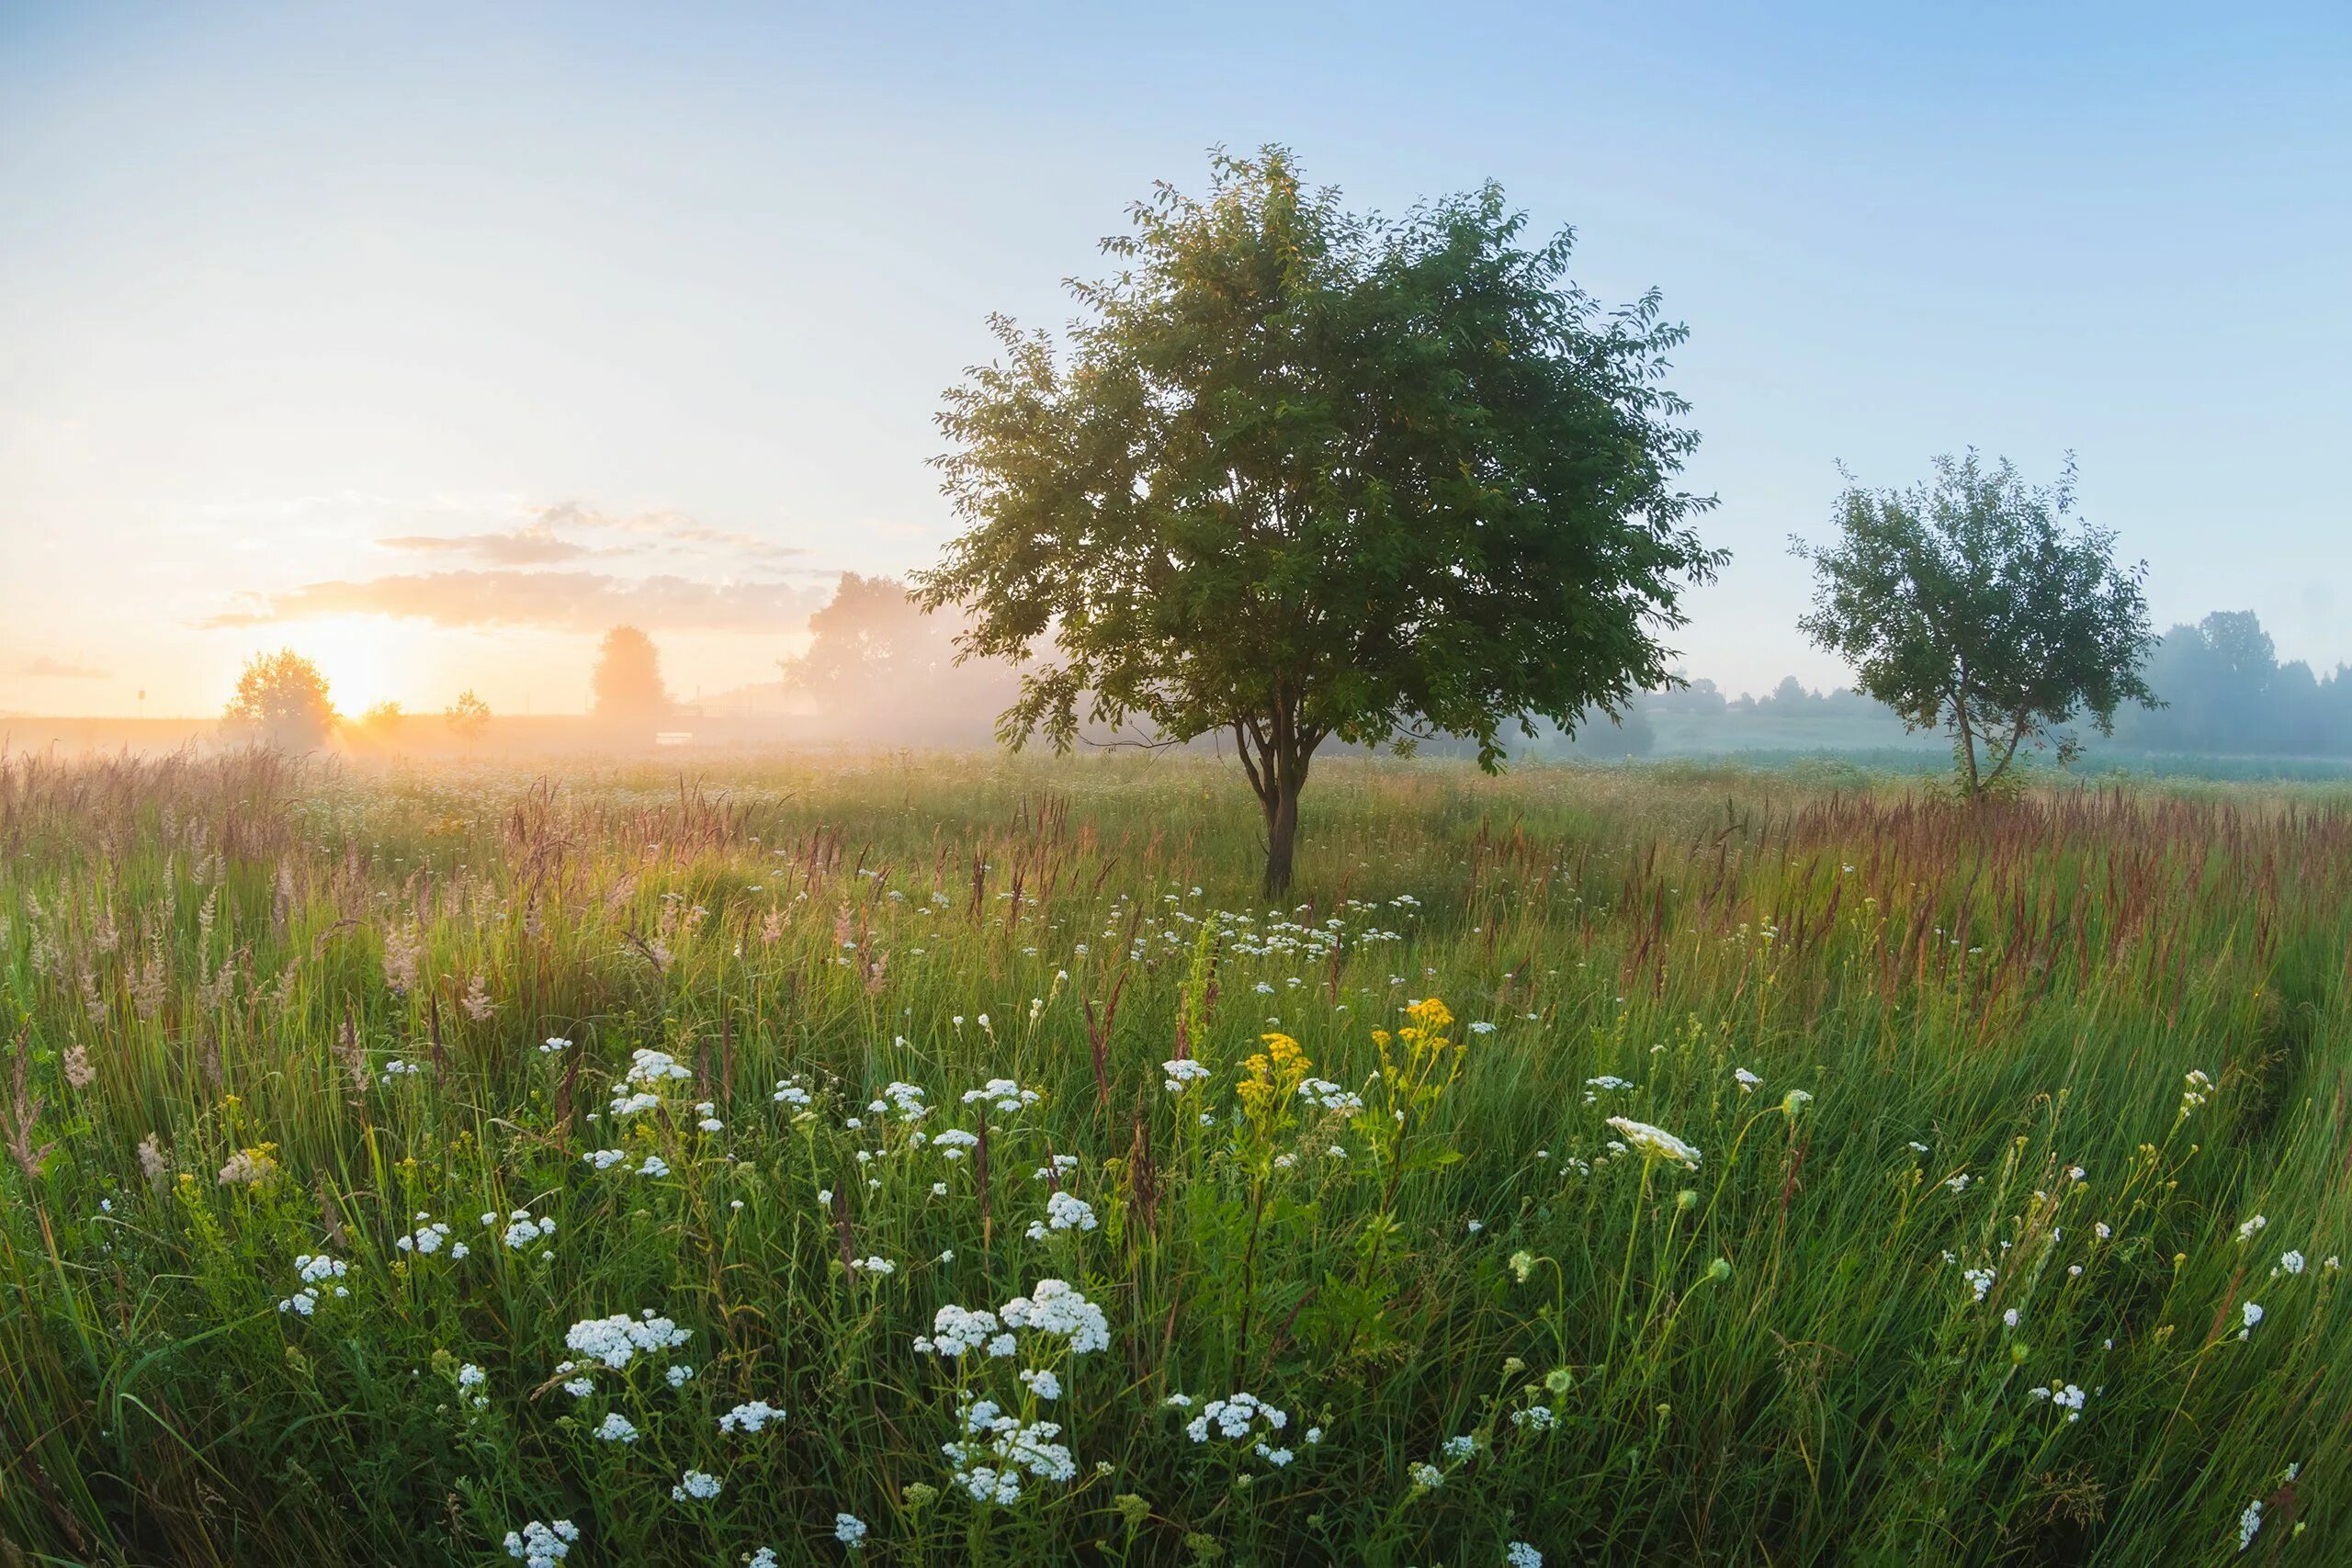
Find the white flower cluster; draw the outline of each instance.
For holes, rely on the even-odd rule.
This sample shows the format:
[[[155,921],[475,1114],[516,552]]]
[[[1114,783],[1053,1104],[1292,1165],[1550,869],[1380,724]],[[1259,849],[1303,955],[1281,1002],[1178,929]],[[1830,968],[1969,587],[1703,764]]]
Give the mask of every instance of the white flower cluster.
[[[679,1327],[670,1319],[645,1309],[637,1319],[623,1314],[576,1322],[567,1330],[566,1348],[585,1355],[614,1370],[625,1370],[639,1352],[650,1353],[684,1345],[692,1331]]]
[[[421,1064],[393,1057],[387,1062],[380,1081],[388,1087],[398,1077],[421,1074],[423,1070]]]
[[[489,1403],[488,1397],[480,1392],[487,1384],[487,1373],[481,1366],[471,1363],[466,1363],[460,1366],[456,1375],[456,1382],[461,1394],[477,1409],[486,1408]]]
[[[1268,1432],[1280,1432],[1288,1427],[1289,1414],[1249,1393],[1238,1392],[1221,1399],[1211,1399],[1184,1427],[1187,1437],[1195,1443],[1205,1443],[1213,1434],[1227,1440],[1246,1440],[1261,1423]],[[1189,1406],[1189,1399],[1180,1395],[1168,1401],[1173,1405],[1180,1398]],[[1261,1454],[1268,1450],[1262,1440],[1257,1445]]]
[[[776,1081],[772,1098],[775,1102],[805,1109],[811,1105],[811,1097],[808,1089],[797,1077]]]
[[[1080,1156],[1067,1154],[1057,1154],[1052,1156],[1049,1165],[1036,1168],[1033,1179],[1038,1180],[1057,1179],[1061,1176],[1078,1168],[1081,1163]]]
[[[757,1433],[770,1423],[781,1423],[786,1417],[786,1411],[762,1399],[741,1404],[718,1418],[718,1426],[722,1432]]]
[[[688,1468],[683,1474],[681,1482],[671,1489],[673,1500],[682,1501],[692,1499],[707,1500],[717,1496],[722,1488],[719,1480],[712,1473]]]
[[[886,1086],[881,1097],[869,1103],[868,1110],[877,1114],[893,1111],[901,1122],[911,1124],[922,1121],[929,1115],[931,1108],[924,1102],[924,1089],[910,1083],[894,1081]]]
[[[1082,1293],[1060,1280],[1047,1279],[1038,1281],[1030,1296],[1014,1298],[1003,1304],[999,1313],[1006,1325],[1065,1338],[1069,1352],[1074,1355],[1109,1348],[1110,1341],[1107,1321],[1101,1307],[1088,1301]]]
[[[2267,1216],[2257,1213],[2237,1226],[2237,1239],[2241,1242],[2248,1241],[2267,1225]]]
[[[1735,1079],[1742,1094],[1750,1093],[1763,1082],[1762,1077],[1745,1068],[1736,1068],[1734,1074]]]
[[[1524,1541],[1514,1541],[1508,1544],[1505,1550],[1505,1562],[1508,1568],[1541,1568],[1544,1561],[1541,1551],[1532,1544]]]
[[[537,1049],[541,1055],[554,1055],[570,1048],[573,1043],[571,1040],[560,1037],[547,1037]]]
[[[1622,1116],[1608,1118],[1607,1124],[1617,1131],[1645,1157],[1676,1162],[1695,1169],[1701,1162],[1701,1151],[1675,1135],[1653,1125]]]
[[[852,1258],[849,1267],[854,1272],[864,1272],[878,1277],[886,1277],[895,1273],[896,1264],[877,1255],[860,1258]]]
[[[1004,1413],[995,1402],[984,1399],[966,1404],[959,1411],[959,1421],[972,1440],[951,1442],[942,1447],[954,1467],[956,1483],[976,1500],[1011,1506],[1021,1498],[1023,1472],[1042,1480],[1067,1483],[1076,1478],[1079,1469],[1069,1447],[1057,1441],[1062,1429],[1058,1422],[1025,1422]]]
[[[509,1251],[522,1251],[534,1243],[553,1235],[557,1224],[552,1218],[536,1218],[526,1209],[512,1210],[507,1217],[507,1226],[503,1236],[503,1244]],[[488,1229],[499,1224],[499,1217],[493,1211],[481,1214],[481,1224]]]
[[[616,1412],[607,1414],[594,1435],[601,1440],[627,1444],[638,1441],[641,1434],[637,1427],[624,1416]]]
[[[589,1164],[595,1169],[601,1171],[605,1170],[627,1160],[629,1156],[626,1150],[613,1148],[590,1151],[582,1156],[583,1162]]]
[[[317,1286],[329,1280],[341,1280],[347,1273],[347,1263],[326,1255],[298,1255],[295,1261],[300,1286],[292,1295],[277,1303],[277,1311],[308,1317],[314,1314],[319,1301]],[[331,1293],[339,1298],[348,1297],[347,1286],[335,1283]]]
[[[2074,1383],[2054,1381],[2047,1385],[2036,1385],[2027,1390],[2029,1396],[2038,1401],[2050,1401],[2054,1408],[2067,1413],[2066,1419],[2070,1422],[2078,1421],[2086,1401],[2085,1391]]]
[[[961,1098],[964,1104],[985,1102],[1000,1113],[1012,1113],[1037,1102],[1042,1096],[1035,1090],[1023,1089],[1014,1080],[1007,1078],[992,1078],[979,1089],[966,1091]],[[985,1014],[982,1021],[985,1027]]]
[[[425,1256],[435,1254],[447,1244],[452,1259],[462,1259],[469,1255],[469,1248],[464,1242],[449,1242],[450,1227],[446,1222],[434,1221],[428,1212],[419,1212],[414,1215],[418,1226],[411,1233],[396,1238],[395,1245],[398,1249]]]
[[[1045,1240],[1050,1231],[1091,1231],[1097,1228],[1098,1222],[1091,1206],[1067,1191],[1057,1190],[1048,1197],[1046,1219],[1031,1223],[1026,1233],[1030,1240]]]
[[[1170,1093],[1181,1093],[1188,1085],[1209,1078],[1213,1075],[1206,1064],[1193,1058],[1170,1059],[1162,1064],[1165,1078],[1165,1090]]]
[[[623,1118],[652,1110],[661,1103],[661,1089],[665,1084],[688,1078],[692,1073],[668,1053],[641,1047],[632,1052],[631,1066],[622,1079],[625,1086],[633,1086],[634,1092],[615,1096],[609,1108],[615,1116]]]
[[[2200,1070],[2193,1070],[2186,1074],[2184,1089],[2179,1107],[2179,1114],[2185,1117],[2207,1101],[2212,1088],[2212,1080]]]
[[[509,1556],[522,1561],[527,1568],[550,1568],[568,1555],[571,1544],[579,1540],[580,1531],[571,1520],[561,1518],[547,1523],[534,1519],[526,1523],[520,1531],[508,1531],[503,1543]]]
[[[979,1140],[976,1134],[967,1131],[951,1128],[937,1134],[932,1141],[944,1158],[952,1161],[960,1159],[965,1150],[977,1146]]]
[[[912,1346],[918,1353],[955,1359],[985,1348],[992,1357],[1010,1357],[1017,1348],[1013,1335],[1003,1332],[1000,1318],[987,1310],[971,1310],[952,1304],[941,1307],[935,1314],[933,1334],[915,1338]]]
[[[1361,1096],[1329,1080],[1317,1077],[1308,1077],[1301,1083],[1297,1092],[1317,1109],[1329,1114],[1353,1116],[1363,1111],[1364,1103]]]
[[[1996,1277],[1996,1270],[1990,1268],[1973,1268],[1962,1271],[1962,1278],[1973,1290],[1975,1301],[1981,1303],[1985,1299]]]
[[[834,1529],[835,1539],[854,1550],[860,1549],[868,1531],[868,1526],[855,1515],[844,1512],[837,1512]]]

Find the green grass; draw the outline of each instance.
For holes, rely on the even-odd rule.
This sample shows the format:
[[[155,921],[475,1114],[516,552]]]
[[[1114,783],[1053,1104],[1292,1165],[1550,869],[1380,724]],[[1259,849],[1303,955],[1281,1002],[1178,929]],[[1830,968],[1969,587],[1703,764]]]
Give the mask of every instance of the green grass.
[[[569,1566],[642,1562],[1216,1562],[1501,1563],[1516,1541],[1557,1562],[2174,1563],[2344,1560],[2352,1326],[2334,1258],[2346,1248],[2352,795],[2325,785],[2137,784],[1957,813],[1900,779],[1701,768],[1528,769],[1496,781],[1442,763],[1318,769],[1293,909],[1263,909],[1247,791],[1199,759],[774,761],[707,776],[303,772],[257,757],[0,768],[0,1562],[507,1562],[506,1532],[569,1519]],[[1010,1323],[1011,1356],[923,1354],[940,1308],[1001,1309],[1058,1280],[1100,1309],[1106,1342]],[[650,1311],[689,1337],[582,1374],[574,1324]],[[1034,1429],[1016,1498],[973,1477],[1002,1464],[958,1417],[979,1399]],[[1699,1150],[1696,1167],[1645,1156],[1608,1118],[1657,1125]],[[1185,1427],[1236,1393],[1270,1404],[1233,1438]],[[758,1432],[721,1431],[720,1416],[752,1400],[787,1411]],[[1408,1039],[1408,1004],[1431,997],[1453,1016]],[[298,1257],[336,1261],[300,1312]],[[514,1211],[553,1234],[507,1245]]]

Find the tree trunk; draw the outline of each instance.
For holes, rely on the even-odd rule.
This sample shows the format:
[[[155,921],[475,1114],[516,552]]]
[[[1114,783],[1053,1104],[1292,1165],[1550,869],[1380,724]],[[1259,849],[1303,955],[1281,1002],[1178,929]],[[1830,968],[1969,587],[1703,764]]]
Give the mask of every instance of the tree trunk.
[[[1263,885],[1264,897],[1271,902],[1284,898],[1291,884],[1297,824],[1298,782],[1295,778],[1277,776],[1272,796],[1263,803],[1267,833],[1267,855]]]

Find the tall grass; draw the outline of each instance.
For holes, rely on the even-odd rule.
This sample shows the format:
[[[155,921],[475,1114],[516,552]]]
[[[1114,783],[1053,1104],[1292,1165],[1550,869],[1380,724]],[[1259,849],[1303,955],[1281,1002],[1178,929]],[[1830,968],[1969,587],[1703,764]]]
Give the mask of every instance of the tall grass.
[[[2335,1258],[2347,1244],[2346,985],[2352,949],[2352,797],[2320,787],[2052,792],[1970,814],[1881,784],[1703,771],[1533,769],[1489,782],[1453,766],[1334,763],[1312,800],[1297,908],[1260,908],[1246,792],[1193,759],[749,763],[696,784],[628,770],[552,782],[488,771],[313,772],[261,757],[0,765],[0,1555],[11,1563],[615,1562],[2167,1562],[2344,1560],[2352,1329]]]

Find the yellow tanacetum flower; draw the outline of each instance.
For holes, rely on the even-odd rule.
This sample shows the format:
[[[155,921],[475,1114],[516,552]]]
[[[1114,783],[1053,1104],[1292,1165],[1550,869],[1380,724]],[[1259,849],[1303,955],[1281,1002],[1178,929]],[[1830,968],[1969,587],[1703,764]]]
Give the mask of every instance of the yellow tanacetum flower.
[[[1284,1033],[1273,1032],[1261,1036],[1267,1051],[1246,1059],[1244,1076],[1238,1092],[1246,1114],[1255,1122],[1268,1120],[1295,1093],[1312,1065],[1296,1041]]]

